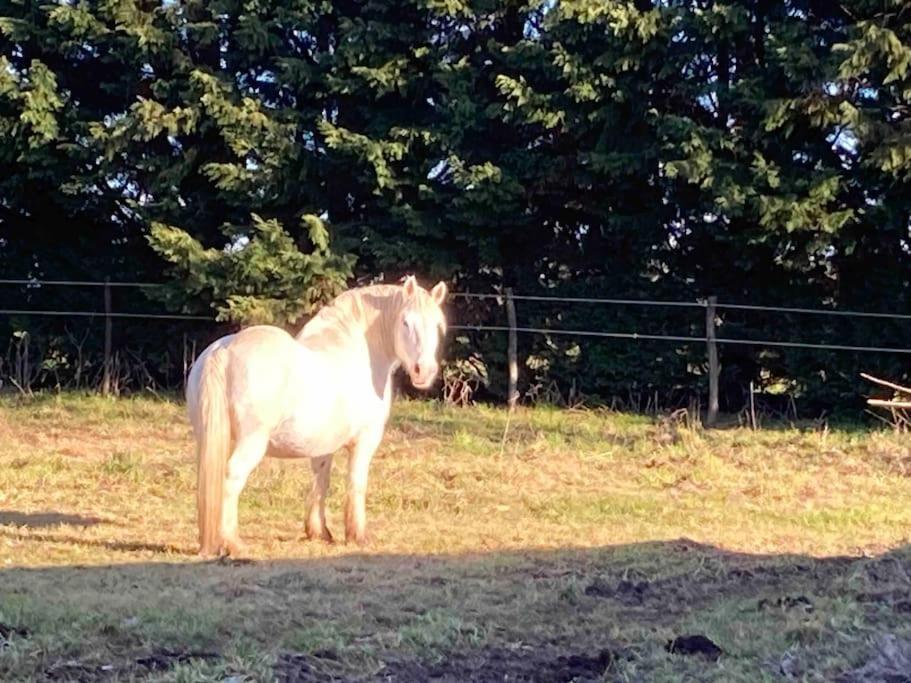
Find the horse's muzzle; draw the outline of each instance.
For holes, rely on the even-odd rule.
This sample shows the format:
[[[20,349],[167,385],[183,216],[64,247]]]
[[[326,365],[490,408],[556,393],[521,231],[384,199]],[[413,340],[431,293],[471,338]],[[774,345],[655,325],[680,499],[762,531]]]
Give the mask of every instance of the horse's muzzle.
[[[435,364],[431,366],[430,365],[417,365],[408,372],[412,383],[415,388],[423,390],[430,388],[436,379],[438,372],[438,366]]]

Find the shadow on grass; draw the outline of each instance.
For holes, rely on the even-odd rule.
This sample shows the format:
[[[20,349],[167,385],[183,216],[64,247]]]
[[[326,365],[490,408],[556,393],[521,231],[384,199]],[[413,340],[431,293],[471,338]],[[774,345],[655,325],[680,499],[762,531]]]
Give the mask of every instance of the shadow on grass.
[[[80,527],[90,527],[108,522],[98,517],[55,512],[26,513],[10,510],[0,510],[0,527],[7,526],[25,527],[31,529],[37,529],[65,525]]]
[[[65,545],[104,549],[109,551],[131,553],[141,552],[183,556],[195,556],[195,552],[189,548],[170,544],[166,544],[95,539],[44,532],[38,533],[21,534],[14,529],[0,527],[0,538],[27,541],[31,543],[44,543],[54,545]],[[55,524],[74,524],[71,522],[55,522]]]
[[[850,672],[863,670],[868,681],[902,663],[876,649],[872,636],[885,633],[900,643],[911,642],[911,550],[903,548],[873,558],[851,557],[820,558],[736,553],[682,539],[589,549],[530,550],[443,556],[357,553],[305,559],[261,559],[239,562],[147,562],[91,567],[10,568],[0,571],[0,679],[91,680],[141,678],[168,670],[198,680],[221,680],[232,675],[272,680],[468,681],[673,680],[754,680],[771,677],[857,680]],[[124,544],[120,548],[148,550],[156,546]]]

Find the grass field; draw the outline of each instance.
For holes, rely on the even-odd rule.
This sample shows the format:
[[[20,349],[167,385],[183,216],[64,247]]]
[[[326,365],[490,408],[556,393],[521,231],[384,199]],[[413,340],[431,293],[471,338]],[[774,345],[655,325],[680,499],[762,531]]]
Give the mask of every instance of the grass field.
[[[202,562],[195,557],[194,466],[190,435],[181,404],[159,399],[64,397],[0,398],[0,680],[300,680],[479,681],[528,680],[884,680],[891,668],[906,674],[911,664],[911,446],[906,436],[880,431],[803,429],[703,431],[662,421],[603,412],[519,411],[504,438],[506,413],[491,408],[449,409],[430,403],[399,403],[371,471],[367,520],[373,540],[365,549],[304,540],[303,515],[310,478],[308,465],[268,461],[253,475],[241,501],[241,530],[254,556],[243,562]],[[342,533],[345,458],[337,459],[330,501],[330,526],[338,538]],[[696,634],[709,640],[691,639],[669,653],[668,642]]]

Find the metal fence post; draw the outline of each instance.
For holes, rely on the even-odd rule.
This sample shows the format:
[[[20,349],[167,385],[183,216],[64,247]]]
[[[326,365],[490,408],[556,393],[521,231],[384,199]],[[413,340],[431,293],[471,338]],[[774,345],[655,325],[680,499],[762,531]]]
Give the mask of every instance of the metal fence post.
[[[106,276],[104,286],[104,303],[105,315],[104,338],[104,359],[102,389],[102,394],[107,397],[110,393],[111,385],[112,359],[112,319],[111,315],[112,311],[111,295],[110,278]]]
[[[518,391],[517,387],[518,379],[516,314],[512,288],[505,288],[506,298],[505,302],[506,308],[508,327],[508,386],[507,401],[510,412],[515,409],[518,399]]]
[[[709,400],[706,421],[706,425],[710,427],[716,425],[719,409],[719,377],[720,371],[716,337],[716,313],[717,297],[712,296],[707,299],[706,312],[706,340],[708,356],[709,388]]]

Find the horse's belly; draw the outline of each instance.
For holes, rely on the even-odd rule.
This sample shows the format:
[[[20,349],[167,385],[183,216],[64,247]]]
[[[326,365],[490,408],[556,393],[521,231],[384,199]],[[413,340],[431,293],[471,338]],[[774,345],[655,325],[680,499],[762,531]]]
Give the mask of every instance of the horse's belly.
[[[354,436],[351,425],[342,420],[333,420],[331,415],[320,414],[318,411],[303,415],[293,415],[280,422],[270,435],[270,454],[274,457],[296,458],[305,457],[316,457],[334,452],[349,442]]]

